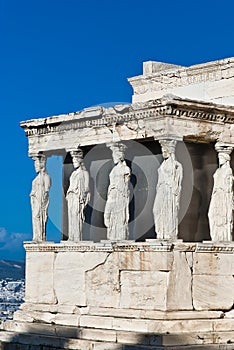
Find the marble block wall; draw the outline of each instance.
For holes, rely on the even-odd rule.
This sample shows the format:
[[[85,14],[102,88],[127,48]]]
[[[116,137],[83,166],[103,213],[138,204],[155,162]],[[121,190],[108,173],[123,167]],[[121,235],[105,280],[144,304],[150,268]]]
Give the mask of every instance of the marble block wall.
[[[65,305],[69,306],[110,308],[170,311],[191,310],[232,310],[234,299],[234,262],[233,255],[234,245],[216,245],[205,243],[155,243],[151,241],[143,243],[129,243],[124,244],[98,243],[87,242],[87,244],[73,245],[66,243],[54,244],[49,242],[42,244],[29,243],[25,245],[27,251],[26,270],[26,304]]]
[[[160,62],[150,61],[143,63],[143,75],[129,78],[129,82],[132,86],[134,92],[132,98],[133,102],[140,102],[162,97],[165,93],[171,93],[181,97],[207,101],[211,101],[228,105],[233,105],[234,101],[233,91],[234,81],[234,70],[233,68],[234,58],[228,58],[216,61],[194,65],[187,67],[164,63]]]

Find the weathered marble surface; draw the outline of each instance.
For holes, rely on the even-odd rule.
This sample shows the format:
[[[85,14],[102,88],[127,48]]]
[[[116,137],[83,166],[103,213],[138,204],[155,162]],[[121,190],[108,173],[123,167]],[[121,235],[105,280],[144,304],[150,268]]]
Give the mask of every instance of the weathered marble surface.
[[[193,300],[194,306],[196,310],[229,310],[233,307],[234,297],[234,280],[233,276],[227,275],[210,275],[194,275],[193,280]]]
[[[108,189],[107,200],[104,213],[104,222],[107,228],[107,239],[112,240],[124,240],[128,239],[129,229],[128,231],[129,211],[129,197],[130,193],[129,188],[129,183],[131,172],[124,159],[124,152],[125,148],[124,144],[118,143],[112,143],[110,147],[112,151],[113,160],[115,165],[111,172],[109,176],[110,182]]]
[[[75,244],[65,242],[57,244],[48,242],[39,244],[30,242],[25,244],[27,254],[26,301],[14,315],[14,321],[3,324],[0,340],[10,340],[10,335],[25,334],[24,338],[19,336],[17,340],[19,344],[51,344],[52,338],[55,346],[62,343],[68,349],[125,349],[124,346],[135,346],[136,350],[142,345],[144,350],[159,346],[161,350],[172,348],[180,350],[182,346],[189,349],[219,349],[231,350],[233,346],[234,323],[233,302],[234,243],[198,243],[168,242],[148,239],[145,243],[125,242],[112,243],[105,241],[100,243],[86,242]]]
[[[130,309],[168,311],[179,311],[188,310],[206,311],[213,310],[228,311],[232,307],[234,296],[233,292],[234,288],[233,271],[234,265],[233,245],[197,244],[179,243],[168,244],[154,240],[143,243],[98,243],[75,245],[65,243],[55,244],[50,243],[40,244],[31,243],[25,245],[27,251],[26,304],[36,303],[43,304],[48,304],[48,311],[55,307],[61,310],[65,306],[72,309],[78,305],[85,307],[113,308],[117,310]]]
[[[30,194],[32,214],[33,234],[33,241],[46,241],[46,225],[48,217],[49,196],[49,192],[51,185],[51,180],[46,170],[46,158],[43,154],[33,155],[35,170],[37,174],[36,178],[32,181],[32,189]]]
[[[208,213],[210,229],[210,233],[212,241],[232,241],[233,221],[234,200],[233,193],[233,185],[234,179],[232,170],[230,166],[230,155],[232,151],[233,147],[229,147],[222,144],[217,143],[215,146],[216,150],[218,153],[219,163],[219,167],[214,174],[214,184]]]
[[[181,350],[181,348],[191,350],[233,350],[233,334],[231,331],[221,332],[187,332],[182,335],[178,333],[172,334],[143,334],[139,332],[133,332],[108,330],[88,328],[83,328],[78,335],[71,331],[71,327],[67,327],[63,329],[47,325],[47,331],[50,327],[50,335],[39,333],[38,329],[42,328],[42,325],[34,328],[31,334],[13,333],[13,332],[23,328],[22,324],[18,324],[14,329],[0,332],[0,345],[5,350],[28,350],[30,346],[30,350],[61,350],[65,348],[73,350],[141,350],[152,349]],[[56,330],[60,333],[56,336]],[[13,336],[14,343],[11,342]]]
[[[90,199],[89,184],[89,175],[87,171],[83,162],[83,153],[81,149],[70,151],[72,157],[73,165],[75,169],[72,173],[70,177],[70,184],[66,195],[68,211],[68,240],[71,241],[78,242],[82,240],[82,230],[83,224],[85,220],[85,216],[84,211]]]
[[[78,139],[81,146],[95,145],[105,143],[109,143],[113,141],[113,125],[117,125],[116,129],[118,136],[122,141],[129,140],[140,140],[151,137],[158,139],[169,137],[199,142],[199,140],[210,142],[219,140],[223,142],[234,143],[233,122],[234,124],[234,110],[233,106],[222,105],[211,102],[204,102],[194,99],[184,99],[171,95],[165,95],[159,99],[155,99],[130,105],[123,105],[106,108],[100,107],[95,107],[79,112],[55,116],[44,119],[34,119],[20,123],[25,132],[28,137],[29,147],[29,153],[42,152],[48,152],[63,155],[65,149],[70,149],[74,148],[74,144]]]
[[[160,167],[158,171],[158,181],[156,189],[156,195],[153,208],[153,212],[155,225],[155,229],[158,239],[178,239],[178,215],[180,200],[181,189],[181,185],[183,174],[182,166],[175,158],[175,154],[176,140],[159,140],[162,148],[162,153],[164,160]]]
[[[130,78],[129,81],[133,88],[134,93],[132,98],[133,102],[140,102],[162,97],[165,93],[171,93],[179,96],[183,98],[188,98],[207,101],[212,101],[229,105],[234,105],[234,99],[233,88],[234,86],[234,57],[225,59],[199,64],[186,67],[153,61],[143,62],[143,75]]]
[[[53,277],[54,273],[54,252],[43,253],[38,255],[35,251],[30,254],[26,254],[26,263],[27,269],[26,274],[27,276],[26,281],[25,300],[31,302],[36,303],[42,301],[46,304],[53,304],[57,303],[57,299],[54,292],[54,281]]]

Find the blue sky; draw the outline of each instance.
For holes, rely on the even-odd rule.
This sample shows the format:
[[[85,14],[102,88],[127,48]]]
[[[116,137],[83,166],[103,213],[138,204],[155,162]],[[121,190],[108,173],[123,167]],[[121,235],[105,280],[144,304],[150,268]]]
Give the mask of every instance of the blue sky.
[[[0,213],[0,259],[24,259],[22,240],[31,240],[31,216],[29,200],[32,179],[35,175],[32,160],[27,157],[27,140],[18,123],[23,120],[76,111],[88,106],[117,101],[130,102],[132,92],[126,78],[142,74],[142,61],[153,60],[185,65],[189,65],[234,56],[234,0],[221,1],[213,0],[83,0],[0,0],[0,116],[1,124],[0,133],[1,161],[0,182],[1,190]],[[59,233],[53,223],[49,222],[50,237]],[[54,159],[54,168],[58,167],[58,160]]]

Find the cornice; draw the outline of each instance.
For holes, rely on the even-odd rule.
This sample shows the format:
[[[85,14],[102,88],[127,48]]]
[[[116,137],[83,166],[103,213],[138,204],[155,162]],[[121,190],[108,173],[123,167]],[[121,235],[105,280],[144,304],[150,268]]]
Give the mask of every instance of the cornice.
[[[163,118],[167,116],[179,119],[190,119],[201,121],[206,121],[212,123],[222,123],[234,124],[234,107],[229,107],[218,104],[180,98],[172,95],[166,95],[160,99],[153,100],[145,102],[128,105],[115,106],[110,108],[99,107],[91,108],[78,112],[46,118],[35,119],[27,121],[21,122],[20,125],[25,131],[27,136],[36,136],[57,133],[62,133],[71,130],[89,128],[99,128],[101,127],[127,123],[138,120],[142,120]]]

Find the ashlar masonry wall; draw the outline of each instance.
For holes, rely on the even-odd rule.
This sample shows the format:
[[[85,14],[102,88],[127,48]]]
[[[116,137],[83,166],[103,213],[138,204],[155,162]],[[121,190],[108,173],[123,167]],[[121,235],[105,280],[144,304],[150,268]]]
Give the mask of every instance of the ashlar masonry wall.
[[[4,331],[13,334],[29,334],[39,344],[51,344],[52,338],[55,342],[64,341],[67,349],[129,349],[123,344],[132,344],[131,349],[156,349],[179,349],[182,345],[190,349],[208,349],[208,344],[214,349],[219,349],[226,344],[224,349],[231,349],[234,342],[234,316],[233,312],[234,268],[233,257],[234,243],[184,243],[180,241],[173,242],[153,240],[139,243],[129,241],[116,243],[105,241],[99,243],[85,242],[78,244],[62,242],[58,244],[48,242],[44,243],[24,243],[27,252],[26,273],[26,301],[14,315],[14,321],[4,324]]]
[[[94,243],[90,242],[77,245],[72,245],[68,243],[53,244],[48,242],[45,244],[25,243],[27,254],[26,281],[26,305],[43,304],[48,306],[48,313],[51,305],[79,307],[88,307],[113,308],[117,310],[129,309],[136,310],[148,310],[171,311],[194,310],[201,311],[214,310],[227,311],[232,308],[234,299],[233,291],[234,287],[234,265],[233,256],[234,244],[188,243],[177,242],[173,243],[148,240],[144,243],[127,242],[125,246],[123,243]]]

